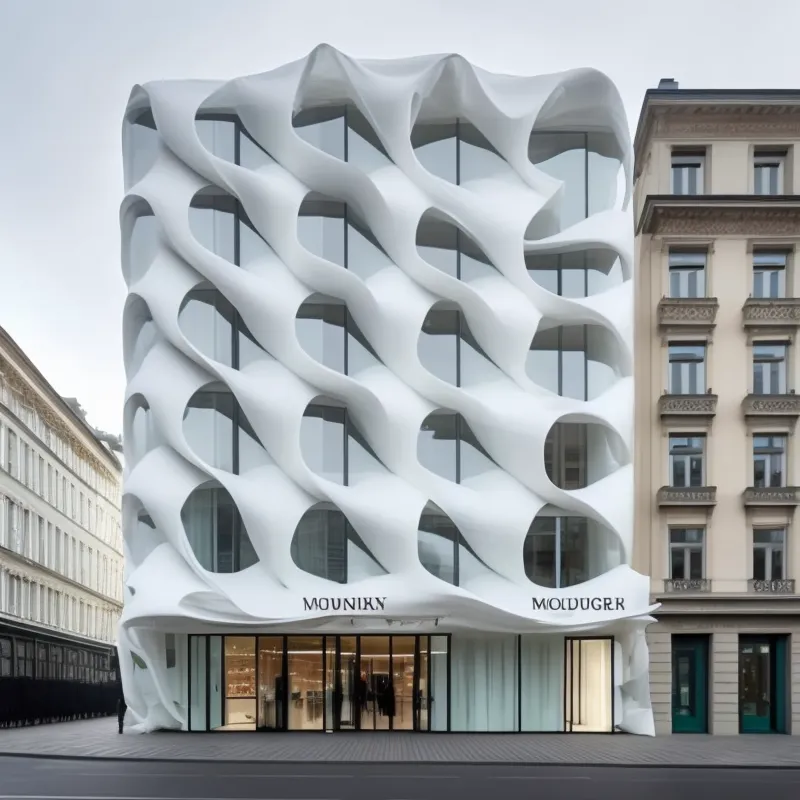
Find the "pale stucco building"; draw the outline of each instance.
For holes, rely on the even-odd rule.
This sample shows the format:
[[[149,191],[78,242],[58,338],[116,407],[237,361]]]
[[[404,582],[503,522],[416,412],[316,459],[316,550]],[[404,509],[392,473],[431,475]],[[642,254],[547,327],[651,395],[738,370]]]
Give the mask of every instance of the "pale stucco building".
[[[652,576],[652,600],[661,604],[649,631],[652,699],[657,733],[691,731],[730,734],[773,731],[800,735],[800,598],[797,593],[800,556],[796,508],[800,500],[800,449],[795,428],[800,409],[800,355],[794,341],[800,322],[800,278],[795,269],[800,231],[800,166],[794,150],[800,143],[800,91],[686,90],[667,79],[645,95],[635,137],[635,194],[637,253],[635,345],[636,405],[636,570]]]

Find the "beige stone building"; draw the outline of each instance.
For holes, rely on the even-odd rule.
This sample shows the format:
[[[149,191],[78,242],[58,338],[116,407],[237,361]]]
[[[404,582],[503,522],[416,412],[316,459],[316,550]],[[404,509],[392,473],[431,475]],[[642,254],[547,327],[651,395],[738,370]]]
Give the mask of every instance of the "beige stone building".
[[[636,278],[636,568],[652,577],[652,599],[661,605],[650,631],[651,687],[657,733],[708,731],[717,735],[772,731],[800,735],[800,526],[796,509],[800,501],[800,392],[800,349],[796,340],[800,318],[800,274],[797,268],[800,233],[800,91],[685,90],[669,79],[645,95],[635,137],[635,197],[638,271]]]

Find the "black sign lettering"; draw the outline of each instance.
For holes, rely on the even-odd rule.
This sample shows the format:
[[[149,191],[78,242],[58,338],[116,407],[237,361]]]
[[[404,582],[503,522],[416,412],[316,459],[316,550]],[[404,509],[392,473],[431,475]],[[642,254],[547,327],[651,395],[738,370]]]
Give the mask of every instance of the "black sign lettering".
[[[386,597],[304,597],[303,602],[305,611],[331,611],[335,612],[344,611],[385,611]]]
[[[534,597],[532,601],[533,611],[567,611],[571,612],[578,611],[625,611],[625,598],[579,597],[569,597],[565,598],[555,597],[548,598]]]

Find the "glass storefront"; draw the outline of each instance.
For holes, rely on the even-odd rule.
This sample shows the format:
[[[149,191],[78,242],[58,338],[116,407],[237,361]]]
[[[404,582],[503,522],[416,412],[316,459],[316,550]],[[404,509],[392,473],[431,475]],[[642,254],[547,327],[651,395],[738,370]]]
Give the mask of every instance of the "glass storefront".
[[[614,639],[532,635],[368,635],[190,635],[188,730],[331,731],[359,731],[613,732]]]

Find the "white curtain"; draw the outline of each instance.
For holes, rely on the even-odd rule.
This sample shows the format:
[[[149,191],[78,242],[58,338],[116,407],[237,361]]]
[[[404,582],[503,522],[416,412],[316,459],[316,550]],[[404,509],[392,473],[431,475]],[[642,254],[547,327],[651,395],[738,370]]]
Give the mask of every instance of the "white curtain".
[[[456,635],[451,638],[451,730],[456,731],[518,731],[518,716],[517,635],[510,635],[467,638]]]
[[[556,732],[564,730],[563,716],[564,637],[529,635],[522,635],[521,640],[521,731]]]

